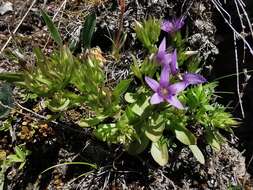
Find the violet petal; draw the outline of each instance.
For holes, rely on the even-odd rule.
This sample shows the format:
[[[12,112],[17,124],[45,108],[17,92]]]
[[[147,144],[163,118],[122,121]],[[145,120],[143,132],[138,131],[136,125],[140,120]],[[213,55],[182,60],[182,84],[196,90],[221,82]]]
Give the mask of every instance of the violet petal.
[[[166,38],[164,37],[161,43],[160,43],[158,52],[163,52],[164,51],[165,53],[166,49]]]
[[[169,79],[170,69],[168,65],[164,65],[164,68],[163,66],[162,71],[160,77],[160,85],[162,85],[164,87],[169,85]]]
[[[173,84],[168,87],[168,91],[169,91],[171,95],[175,95],[184,90],[187,86],[188,85],[184,82],[178,82]]]
[[[171,56],[171,72],[174,76],[175,75],[179,72],[178,71],[177,56],[177,52],[176,49],[175,49]]]
[[[173,30],[173,26],[172,22],[168,20],[164,20],[161,25],[161,29],[164,31],[169,33],[170,32]]]
[[[145,80],[149,87],[155,92],[157,91],[159,87],[159,83],[155,80],[149,77],[145,77]]]
[[[198,74],[192,73],[185,73],[183,76],[183,80],[187,85],[192,84],[199,84],[203,83],[207,81],[204,77]]]
[[[184,109],[183,105],[181,103],[177,98],[176,96],[171,96],[167,98],[166,97],[166,101],[172,105],[173,106],[179,109]]]
[[[154,93],[151,98],[150,101],[151,104],[158,104],[164,101],[162,97],[157,93]]]

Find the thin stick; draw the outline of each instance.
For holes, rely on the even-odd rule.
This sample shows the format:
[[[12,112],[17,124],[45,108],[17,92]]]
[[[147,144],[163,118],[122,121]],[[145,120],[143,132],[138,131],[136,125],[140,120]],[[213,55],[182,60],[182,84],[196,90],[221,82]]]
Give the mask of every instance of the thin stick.
[[[237,92],[239,100],[240,110],[241,108],[242,117],[245,118],[245,115],[242,103],[242,93],[240,91],[240,84],[239,69],[238,54],[236,38],[235,33],[234,34],[234,40],[235,52],[236,70],[236,74],[237,88]],[[236,7],[237,13],[239,17],[240,23],[242,28],[242,32],[245,33],[245,28],[242,18],[240,10],[238,5],[237,0],[234,0]],[[244,50],[243,55],[243,59],[242,61],[244,66],[245,58],[245,48],[243,50]],[[244,48],[245,46],[245,45],[244,43]]]
[[[10,34],[10,36],[0,51],[0,54],[2,54],[4,50],[10,42],[12,40],[13,36],[17,31],[23,22],[24,20],[27,16],[30,11],[36,2],[38,0],[33,0],[32,4],[30,6],[25,14],[22,18],[21,20],[14,30],[12,34],[11,36]]]
[[[15,104],[23,110],[24,110],[30,113],[36,117],[40,119],[48,121],[48,118],[33,111],[25,107],[24,107],[18,103],[16,101]],[[71,127],[70,127],[64,123],[60,122],[53,121],[49,121],[49,122],[54,124],[58,126],[59,125],[64,128],[67,128],[75,132],[81,133],[83,131],[75,129]],[[16,111],[18,113],[22,115],[27,115],[18,110],[14,108],[4,104],[0,101],[0,106],[2,106],[3,107],[11,110],[12,109]]]
[[[242,103],[242,98],[240,90],[240,84],[239,69],[238,51],[237,46],[237,42],[236,35],[235,33],[233,34],[234,40],[234,48],[235,56],[236,72],[236,79],[237,93],[239,101],[239,103],[241,111],[242,117],[245,118],[245,114]]]
[[[244,7],[245,5],[242,1],[238,0],[235,0],[235,3],[237,7],[239,3],[240,8],[241,8],[246,19],[248,24],[249,29],[250,29],[251,36],[253,39],[253,30],[251,22],[249,17]]]
[[[229,14],[222,6],[219,1],[217,2],[216,0],[212,0],[212,2],[216,8],[223,18],[224,20],[236,35],[236,37],[237,37],[241,38],[246,45],[249,50],[251,54],[252,55],[253,55],[253,51],[250,45],[244,37],[232,26],[231,22],[228,21],[228,20],[223,13],[224,12],[229,18],[229,20],[231,20],[231,16]]]

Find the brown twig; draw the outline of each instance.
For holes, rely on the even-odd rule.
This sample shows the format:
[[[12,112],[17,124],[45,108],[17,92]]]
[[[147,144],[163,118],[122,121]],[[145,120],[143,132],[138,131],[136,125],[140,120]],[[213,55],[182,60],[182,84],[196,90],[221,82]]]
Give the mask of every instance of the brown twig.
[[[25,14],[22,18],[21,20],[12,33],[12,35],[10,35],[10,36],[0,51],[0,54],[2,54],[4,50],[10,42],[12,40],[13,36],[17,31],[23,22],[24,20],[25,19],[32,8],[37,1],[38,0],[33,0],[33,1]]]
[[[120,39],[123,28],[123,20],[126,6],[125,5],[125,0],[119,0],[120,10],[119,20],[118,27],[119,28],[116,34],[115,41],[115,48],[118,49],[119,49],[120,45]]]

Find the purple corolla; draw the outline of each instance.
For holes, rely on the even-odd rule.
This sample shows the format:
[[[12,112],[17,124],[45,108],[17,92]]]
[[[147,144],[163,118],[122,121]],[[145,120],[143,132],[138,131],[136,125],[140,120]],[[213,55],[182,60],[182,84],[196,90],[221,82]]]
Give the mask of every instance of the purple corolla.
[[[174,75],[178,72],[177,59],[177,55],[176,48],[173,53],[168,53],[166,50],[166,39],[164,38],[159,46],[158,51],[156,55],[156,59],[158,63],[159,63],[163,66],[169,66],[170,72]]]
[[[184,73],[183,75],[182,73],[183,83],[184,81],[186,85],[195,84],[200,84],[206,82],[206,79],[202,76],[198,74],[194,73]],[[175,49],[171,56],[171,61],[169,63],[170,70],[171,74],[175,76],[176,75],[180,72],[179,71],[177,60],[177,53],[176,49]]]
[[[165,101],[169,103],[173,106],[179,109],[183,109],[184,108],[180,101],[177,98],[178,93],[182,91],[188,86],[192,84],[198,84],[206,82],[206,79],[202,76],[198,74],[192,73],[184,73],[182,76],[182,81],[172,84],[170,84],[169,80],[170,74],[175,75],[179,74],[179,71],[177,63],[177,55],[176,50],[172,53],[171,58],[171,60],[168,64],[164,64],[162,70],[159,82],[149,77],[145,77],[145,80],[149,87],[155,92],[152,96],[150,102],[152,104],[158,104]]]
[[[161,25],[161,29],[166,32],[169,33],[173,33],[179,30],[183,27],[184,23],[184,21],[183,17],[179,17],[181,18],[175,18],[171,20],[164,20]]]
[[[204,77],[198,74],[194,73],[187,73],[183,74],[183,80],[188,87],[188,85],[199,84],[203,83],[207,81]]]
[[[160,80],[159,82],[149,77],[145,77],[145,80],[151,89],[155,92],[152,96],[150,102],[152,104],[158,104],[165,101],[169,103],[173,106],[179,109],[183,109],[183,106],[180,101],[176,97],[178,93],[184,90],[187,86],[188,85],[184,82],[178,82],[174,84],[170,84],[169,81],[170,70],[168,66],[164,66],[161,73]]]
[[[166,38],[164,38],[160,44],[158,50],[157,55],[156,53],[156,58],[157,62],[161,64],[163,66],[169,64],[170,61],[171,63],[171,56],[170,54],[166,52]]]

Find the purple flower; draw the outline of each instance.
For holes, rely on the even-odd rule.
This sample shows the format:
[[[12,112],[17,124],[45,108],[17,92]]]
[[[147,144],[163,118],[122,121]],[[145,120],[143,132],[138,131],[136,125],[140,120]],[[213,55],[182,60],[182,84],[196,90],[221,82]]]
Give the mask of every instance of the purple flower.
[[[194,73],[184,73],[182,77],[183,79],[183,83],[184,81],[187,86],[191,84],[200,84],[206,82],[206,79],[202,76],[198,74]],[[170,69],[172,75],[177,75],[179,72],[177,60],[177,53],[176,49],[175,49],[171,56],[171,61],[169,65]]]
[[[178,71],[177,57],[177,53],[176,48],[173,53],[167,53],[166,50],[166,39],[164,38],[159,46],[158,53],[157,51],[156,58],[157,62],[158,62],[163,66],[168,66],[170,70],[170,72],[174,75],[176,75],[177,74],[179,70]]]
[[[164,38],[160,44],[158,50],[157,55],[156,53],[156,57],[157,63],[158,61],[161,65],[165,66],[164,65],[170,64],[169,63],[171,60],[171,56],[170,54],[166,52],[166,39]]]
[[[179,72],[177,60],[177,50],[175,49],[171,56],[171,60],[170,64],[169,64],[172,75],[175,75]]]
[[[171,33],[173,33],[181,29],[184,24],[184,21],[183,17],[179,17],[181,18],[177,18],[177,19],[175,18],[171,20],[164,20],[161,25],[161,29],[166,32]]]
[[[162,70],[159,82],[149,77],[145,77],[145,80],[149,87],[155,92],[152,96],[150,102],[152,104],[158,104],[165,101],[169,103],[173,106],[179,109],[183,109],[184,108],[180,101],[176,97],[178,93],[182,91],[188,86],[194,84],[198,84],[206,82],[206,79],[202,76],[198,74],[192,73],[184,73],[182,77],[183,80],[179,82],[172,84],[170,84],[169,79],[170,74],[174,75],[178,75],[179,71],[177,63],[177,54],[175,49],[171,56],[171,60],[169,64],[164,64]]]
[[[183,76],[183,80],[186,84],[188,87],[188,85],[199,84],[203,83],[207,81],[204,77],[198,74],[194,73],[185,73]]]
[[[149,77],[145,77],[145,80],[151,89],[155,92],[152,96],[150,102],[152,104],[158,104],[165,101],[169,103],[173,106],[179,109],[183,109],[184,108],[180,101],[176,97],[178,93],[184,90],[187,86],[185,82],[178,82],[174,84],[170,84],[169,81],[170,68],[168,66],[164,66],[161,74],[159,83],[155,80]]]

